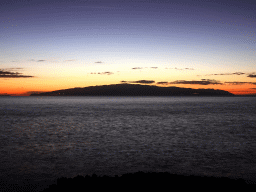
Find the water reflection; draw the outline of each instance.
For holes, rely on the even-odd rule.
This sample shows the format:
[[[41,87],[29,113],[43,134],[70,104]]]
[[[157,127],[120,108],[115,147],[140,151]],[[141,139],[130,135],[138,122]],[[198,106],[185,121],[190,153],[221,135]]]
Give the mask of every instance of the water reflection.
[[[238,174],[242,176],[256,172],[255,151],[253,146],[255,131],[255,100],[245,100],[221,98],[191,98],[184,98],[96,98],[46,98],[39,101],[25,99],[21,102],[20,98],[6,101],[1,104],[1,121],[3,125],[0,131],[1,153],[1,170],[6,173],[7,169],[18,170],[19,174],[30,172],[43,174],[50,173],[54,175],[61,174],[92,173],[101,171],[107,173],[111,171],[123,172],[142,167],[149,170],[181,171],[185,172],[194,171],[200,173],[216,174]]]

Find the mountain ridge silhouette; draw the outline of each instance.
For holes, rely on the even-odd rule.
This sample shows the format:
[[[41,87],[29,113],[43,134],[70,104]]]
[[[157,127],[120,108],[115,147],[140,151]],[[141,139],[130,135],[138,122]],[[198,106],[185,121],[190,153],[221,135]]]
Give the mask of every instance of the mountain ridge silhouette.
[[[129,84],[113,84],[109,85],[91,86],[82,88],[78,87],[54,91],[50,92],[45,92],[36,94],[32,94],[29,96],[233,96],[235,95],[227,91],[222,90],[206,89],[194,89],[190,88],[170,87],[162,87],[146,85]]]

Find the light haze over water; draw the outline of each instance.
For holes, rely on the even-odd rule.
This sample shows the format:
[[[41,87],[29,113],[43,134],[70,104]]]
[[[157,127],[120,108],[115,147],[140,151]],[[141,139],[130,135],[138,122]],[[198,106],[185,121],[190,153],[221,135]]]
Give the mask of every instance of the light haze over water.
[[[256,124],[256,97],[250,97],[1,97],[0,104],[0,177],[9,177],[14,179],[21,177],[37,180],[56,179],[62,177],[74,177],[78,175],[117,175],[141,171],[146,172],[165,172],[184,175],[201,175],[236,178],[246,178],[255,179],[256,169],[256,152],[255,148]]]

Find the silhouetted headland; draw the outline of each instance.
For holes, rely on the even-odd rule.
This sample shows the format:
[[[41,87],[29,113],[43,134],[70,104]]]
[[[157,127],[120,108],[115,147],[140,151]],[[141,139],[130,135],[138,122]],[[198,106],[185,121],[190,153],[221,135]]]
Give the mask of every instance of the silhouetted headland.
[[[111,85],[93,86],[81,88],[74,88],[41,93],[37,94],[32,94],[29,96],[235,96],[227,91],[210,89],[193,89],[189,88],[169,87],[162,87],[145,85],[127,84],[115,84]]]

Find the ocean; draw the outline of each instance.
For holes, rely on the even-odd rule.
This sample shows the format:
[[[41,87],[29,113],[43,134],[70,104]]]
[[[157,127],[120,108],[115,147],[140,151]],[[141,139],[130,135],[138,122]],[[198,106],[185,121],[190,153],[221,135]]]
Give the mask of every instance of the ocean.
[[[248,179],[256,179],[256,97],[250,97],[0,97],[0,177],[10,178],[14,181],[20,178],[32,178],[36,181],[55,179],[62,177],[70,178],[79,175],[85,176],[95,174],[99,176],[106,175],[110,176],[119,175],[141,171],[146,172],[166,172],[174,174],[237,178]]]

